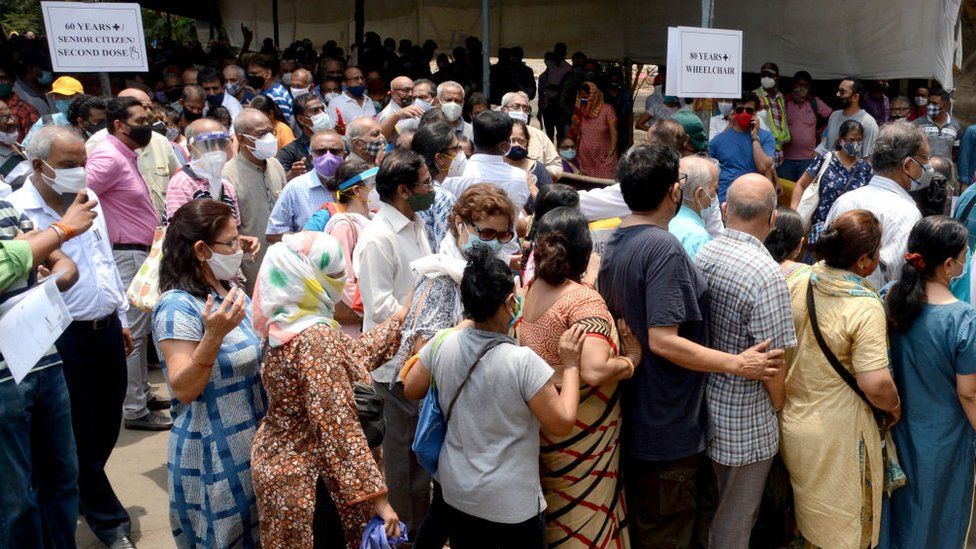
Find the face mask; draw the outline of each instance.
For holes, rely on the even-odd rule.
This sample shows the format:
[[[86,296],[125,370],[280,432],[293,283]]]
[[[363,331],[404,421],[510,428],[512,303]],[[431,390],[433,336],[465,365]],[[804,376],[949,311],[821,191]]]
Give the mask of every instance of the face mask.
[[[776,82],[773,78],[769,77],[761,77],[761,85],[763,89],[769,90],[775,87]]]
[[[140,148],[148,145],[152,137],[152,127],[148,124],[138,126],[130,126],[130,130],[128,137]]]
[[[795,100],[799,102],[807,97],[808,92],[808,88],[804,88],[796,88],[792,91]]]
[[[700,210],[700,216],[703,220],[707,220],[714,214],[714,210],[718,209],[718,202],[717,195],[708,197],[709,201],[708,206],[702,207],[700,203],[698,203],[696,196],[696,204]]]
[[[734,114],[733,117],[737,124],[740,128],[748,130],[750,126],[752,120],[752,116],[746,112],[742,113]]]
[[[365,85],[360,85],[358,86],[343,86],[344,90],[354,97],[360,97],[364,94],[365,90]]]
[[[415,98],[412,103],[412,104],[417,106],[421,108],[425,112],[433,108],[431,104],[424,100]]]
[[[913,158],[912,157],[911,161],[920,166],[922,170],[922,174],[918,180],[914,179],[909,175],[911,182],[911,186],[910,191],[912,192],[926,188],[930,185],[934,174],[934,169],[928,164],[922,164]]]
[[[189,123],[193,122],[202,118],[203,116],[202,112],[198,113],[192,112],[188,110],[184,110],[182,115],[184,120]]]
[[[335,155],[330,152],[326,152],[325,154],[317,157],[314,157],[312,161],[316,171],[321,177],[328,178],[334,177],[337,170],[342,163],[344,159],[340,156]]]
[[[458,152],[453,158],[449,167],[447,177],[458,177],[462,176],[466,165],[467,156],[462,152]]]
[[[963,268],[959,275],[954,276],[950,275],[949,279],[950,285],[955,283],[966,276],[968,272],[968,266],[969,268],[968,262],[963,262],[959,264],[961,264]],[[955,263],[960,263],[957,261],[952,261]]]
[[[860,157],[862,148],[862,143],[854,141],[844,142],[843,148],[844,152],[851,156],[856,158]]]
[[[527,149],[519,145],[513,145],[506,156],[510,159],[514,161],[519,161],[527,157],[528,153]]]
[[[38,79],[38,83],[42,85],[47,85],[51,83],[53,79],[53,75],[51,71],[46,71],[42,71]]]
[[[524,123],[528,124],[528,114],[524,112],[520,111],[509,111],[508,116],[514,120],[518,120]]]
[[[14,130],[9,132],[0,132],[0,144],[8,145],[9,146],[17,143],[18,137],[18,130]]]
[[[55,101],[55,109],[59,112],[63,114],[67,114],[68,110],[71,100],[67,99],[60,99]]]
[[[197,158],[190,160],[189,164],[194,173],[201,178],[207,179],[210,183],[210,194],[213,199],[219,199],[222,193],[222,189],[221,172],[227,160],[227,154],[223,151],[211,151]]]
[[[282,83],[286,86],[289,86],[291,81],[292,73],[288,72],[289,73],[284,73],[281,78]]]
[[[230,95],[236,97],[241,90],[241,85],[237,83],[227,83],[225,86],[225,92]]]
[[[852,97],[846,97],[838,99],[843,107],[847,107],[851,105],[852,103]]]
[[[333,129],[335,125],[328,113],[324,111],[315,115],[310,118],[311,126],[311,131],[315,133],[326,130]]]
[[[732,103],[726,102],[719,102],[718,105],[718,110],[722,117],[727,117],[732,110]]]
[[[575,159],[577,151],[573,149],[559,149],[558,153],[560,157],[566,160],[571,160]]]
[[[156,133],[161,135],[166,136],[167,131],[167,127],[165,123],[161,119],[151,124],[152,131]],[[86,131],[90,131],[89,136],[100,128],[98,127],[104,127],[106,123],[102,123],[97,125],[86,125]]]
[[[74,195],[83,190],[86,186],[86,175],[85,168],[81,167],[62,169],[56,169],[49,165],[46,161],[42,161],[46,166],[54,171],[55,175],[53,179],[41,172],[42,179],[57,192],[63,195],[70,194]]]
[[[264,88],[265,82],[265,78],[261,76],[257,75],[253,75],[247,74],[247,82],[250,87],[256,90],[260,90]]]
[[[216,278],[223,281],[232,279],[237,273],[242,263],[244,251],[240,250],[231,254],[224,254],[218,253],[208,246],[212,254],[211,258],[207,259],[207,263]]]
[[[224,94],[220,93],[215,95],[209,95],[205,98],[210,108],[211,109],[215,109],[222,105]]]
[[[481,240],[479,236],[475,233],[464,227],[468,235],[467,242],[462,246],[462,250],[468,254],[472,251],[473,248],[481,246],[490,249],[492,253],[496,255],[501,251],[504,246],[497,238],[490,240]]]
[[[182,88],[175,88],[164,92],[166,99],[170,102],[177,102],[181,98],[182,94]]]
[[[180,132],[178,128],[174,127],[168,127],[166,130],[166,136],[167,140],[171,141],[175,141],[179,138]]]
[[[303,87],[292,87],[290,89],[292,97],[296,99],[299,97],[308,93],[308,89]]]
[[[441,109],[446,118],[452,123],[456,121],[460,118],[462,111],[462,107],[460,104],[452,102],[446,102],[441,104]]]
[[[927,97],[917,96],[915,100],[916,105],[920,106],[924,106],[928,104],[928,99]]]
[[[13,88],[11,83],[2,83],[0,86],[0,98],[11,96]]]
[[[386,139],[382,136],[374,141],[369,141],[365,143],[365,150],[366,154],[374,158],[386,147],[387,143]]]
[[[414,212],[426,211],[433,205],[435,197],[435,192],[431,192],[422,195],[415,193],[410,196],[407,200],[408,204]]]
[[[928,104],[927,109],[928,117],[934,118],[940,115],[941,109],[938,105]]]
[[[330,102],[330,101],[338,97],[338,93],[334,92],[329,92],[325,94],[324,93],[323,100],[327,106]]]
[[[252,152],[257,159],[262,160],[273,158],[278,151],[278,142],[276,137],[272,133],[267,133],[259,139],[255,139],[248,137],[248,139],[254,143],[254,147],[248,146],[246,147]]]

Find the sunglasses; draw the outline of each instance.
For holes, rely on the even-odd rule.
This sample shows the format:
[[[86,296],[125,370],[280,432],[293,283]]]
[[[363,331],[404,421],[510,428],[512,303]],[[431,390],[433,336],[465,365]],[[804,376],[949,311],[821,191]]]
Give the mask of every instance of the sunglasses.
[[[490,241],[496,239],[503,244],[511,241],[514,237],[515,233],[511,230],[500,231],[490,228],[480,228],[472,220],[465,220],[465,223],[474,228],[477,233],[480,240],[485,241]]]
[[[743,112],[747,113],[751,115],[755,114],[755,108],[751,107],[750,107],[739,106],[734,109],[735,114],[742,114]]]

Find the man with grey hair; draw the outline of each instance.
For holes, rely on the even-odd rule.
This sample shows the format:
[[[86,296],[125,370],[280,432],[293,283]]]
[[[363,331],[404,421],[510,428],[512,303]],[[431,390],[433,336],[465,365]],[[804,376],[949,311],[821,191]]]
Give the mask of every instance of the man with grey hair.
[[[882,235],[879,266],[867,279],[879,290],[899,275],[907,248],[908,237],[913,226],[922,216],[909,191],[925,188],[930,184],[934,171],[929,164],[931,156],[928,142],[921,128],[905,121],[898,121],[885,125],[874,144],[873,159],[874,175],[867,185],[843,194],[834,202],[825,221],[825,230],[842,214],[855,209],[865,209],[873,213],[882,224]]]
[[[73,321],[56,342],[69,397],[59,404],[69,407],[77,458],[78,497],[89,527],[102,542],[113,547],[131,547],[129,515],[117,497],[104,470],[118,437],[127,391],[127,354],[132,353],[133,339],[128,328],[132,319],[127,316],[129,305],[109,236],[112,218],[103,214],[104,197],[86,185],[86,179],[75,175],[73,171],[86,166],[85,142],[73,131],[56,125],[39,129],[29,147],[33,174],[23,187],[8,197],[10,204],[29,218],[37,229],[64,232],[63,226],[56,225],[80,193],[99,203],[93,208],[96,216],[90,230],[79,235],[63,234],[62,252],[77,265],[77,282],[61,293]],[[35,478],[55,477],[44,482],[64,483],[76,473],[67,468],[72,460],[63,455],[66,448],[57,446],[45,450],[52,465]],[[58,516],[44,517],[55,522],[49,527],[68,529],[73,544],[74,523],[66,524]],[[58,505],[80,507],[65,491],[66,500]],[[124,102],[112,105],[116,122]],[[46,512],[75,514],[72,510],[45,508]],[[143,111],[139,107],[130,109],[134,118]],[[160,416],[160,425],[167,427],[168,418]],[[43,408],[33,408],[33,414],[44,414]],[[110,135],[107,140],[120,140]],[[64,438],[72,434],[59,433]]]
[[[682,203],[674,218],[669,223],[668,230],[676,236],[689,256],[694,262],[700,248],[712,239],[706,227],[706,221],[718,207],[717,191],[719,171],[716,165],[708,159],[696,156],[681,157],[679,165],[680,172],[679,177],[683,196]]]
[[[379,123],[370,117],[363,117],[355,118],[348,126],[344,138],[349,154],[350,159],[360,160],[372,165],[378,165],[387,144],[387,140]]]
[[[526,124],[529,139],[528,146],[528,157],[543,164],[555,181],[563,174],[561,159],[556,148],[545,132],[530,125],[532,111],[527,93],[520,91],[514,91],[503,94],[500,110],[507,113],[513,120],[517,120]]]
[[[458,137],[463,135],[472,141],[474,140],[473,129],[472,125],[464,120],[461,116],[465,100],[465,95],[464,88],[458,83],[454,81],[445,81],[437,86],[437,100],[441,110],[454,129]]]
[[[911,101],[905,96],[898,96],[890,100],[891,118],[886,124],[900,120],[907,119],[911,113]]]
[[[736,354],[766,341],[772,349],[788,349],[796,346],[789,291],[779,266],[762,244],[775,224],[777,199],[775,189],[764,175],[750,173],[739,177],[730,185],[724,206],[727,222],[725,233],[701,247],[695,262],[708,285],[710,309],[708,320],[711,349]],[[709,533],[709,547],[748,549],[751,532],[757,517],[767,476],[779,446],[779,428],[776,414],[785,400],[785,375],[778,375],[759,381],[722,373],[712,373],[708,379],[705,392],[709,437],[706,451],[713,464],[718,484],[719,502]]]
[[[241,67],[237,65],[227,65],[222,72],[225,84],[224,83],[225,92],[237,99],[243,105],[248,103],[257,95],[247,88],[247,75],[245,70]]]
[[[240,225],[240,214],[236,192],[233,186],[223,180],[222,171],[227,159],[231,138],[222,125],[214,119],[203,118],[190,123],[184,131],[190,160],[183,170],[173,176],[168,183],[166,198],[166,219],[171,218],[181,206],[195,199],[207,198],[222,202],[231,207],[236,223]]]

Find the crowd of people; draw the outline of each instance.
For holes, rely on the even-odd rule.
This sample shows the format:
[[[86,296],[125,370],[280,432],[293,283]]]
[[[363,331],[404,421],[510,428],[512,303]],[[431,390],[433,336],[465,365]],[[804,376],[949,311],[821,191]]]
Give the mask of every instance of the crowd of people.
[[[976,238],[976,126],[964,130],[951,114],[951,95],[935,86],[917,89],[914,101],[889,95],[885,83],[844,78],[829,101],[811,95],[809,73],[782,80],[774,62],[760,67],[760,87],[733,101],[676,99],[656,88],[636,122],[625,72],[555,45],[537,79],[518,48],[500,50],[483,95],[481,44],[474,37],[449,53],[371,34],[347,55],[334,41],[316,51],[308,39],[279,52],[268,39],[255,53],[248,29],[242,51],[165,43],[150,47],[152,72],[116,78],[110,94],[84,75],[53,75],[42,42],[13,37],[0,66],[0,301],[16,298],[53,273],[73,322],[19,382],[0,356],[0,547],[74,547],[78,515],[109,548],[132,548],[131,520],[104,470],[121,428],[170,432],[167,459],[170,526],[177,547],[385,547],[387,543],[421,548],[666,547],[960,547],[970,533],[976,453],[976,281],[970,275]],[[169,394],[153,394],[147,371],[160,364]],[[575,188],[573,174],[608,180],[586,191]],[[633,143],[633,126],[646,130],[646,142]]]

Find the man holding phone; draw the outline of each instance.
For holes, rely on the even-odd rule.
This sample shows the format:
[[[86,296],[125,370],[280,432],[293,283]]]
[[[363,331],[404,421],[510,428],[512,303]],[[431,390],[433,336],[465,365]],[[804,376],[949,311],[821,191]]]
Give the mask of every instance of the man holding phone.
[[[752,93],[746,93],[742,98],[734,101],[729,117],[729,125],[727,129],[712,139],[709,145],[709,156],[718,160],[721,166],[718,190],[719,201],[724,203],[726,199],[726,192],[733,181],[740,176],[749,173],[757,173],[768,176],[773,172],[773,159],[775,155],[775,139],[772,133],[761,128],[756,113],[759,103],[758,98]]]

